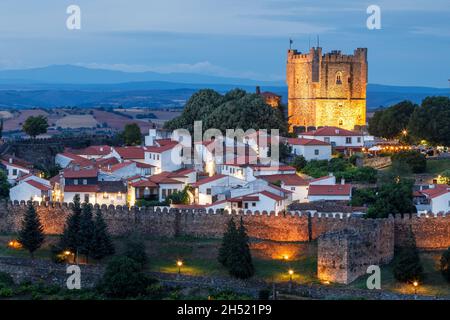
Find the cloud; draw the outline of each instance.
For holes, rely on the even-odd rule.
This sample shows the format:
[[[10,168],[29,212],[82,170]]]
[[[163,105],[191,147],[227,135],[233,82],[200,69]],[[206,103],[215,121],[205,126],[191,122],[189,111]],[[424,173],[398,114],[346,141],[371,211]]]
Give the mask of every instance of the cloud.
[[[449,28],[441,27],[442,28],[434,27],[430,27],[416,26],[411,29],[410,33],[417,35],[431,36],[438,37],[450,37],[450,30]]]

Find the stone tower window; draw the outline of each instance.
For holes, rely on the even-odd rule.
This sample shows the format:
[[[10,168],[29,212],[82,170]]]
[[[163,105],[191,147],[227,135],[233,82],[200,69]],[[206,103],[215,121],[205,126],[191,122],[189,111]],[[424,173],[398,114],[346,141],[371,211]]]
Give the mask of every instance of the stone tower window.
[[[342,126],[343,125],[343,121],[341,118],[339,121],[339,125]]]
[[[337,72],[336,77],[336,84],[341,85],[342,83],[342,72]]]

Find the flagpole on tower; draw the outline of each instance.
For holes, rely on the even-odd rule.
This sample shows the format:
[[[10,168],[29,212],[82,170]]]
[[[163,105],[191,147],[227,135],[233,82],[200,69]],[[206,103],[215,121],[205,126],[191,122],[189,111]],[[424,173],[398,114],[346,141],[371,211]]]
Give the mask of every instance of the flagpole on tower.
[[[292,38],[289,38],[289,50],[293,49],[292,48],[293,41]]]

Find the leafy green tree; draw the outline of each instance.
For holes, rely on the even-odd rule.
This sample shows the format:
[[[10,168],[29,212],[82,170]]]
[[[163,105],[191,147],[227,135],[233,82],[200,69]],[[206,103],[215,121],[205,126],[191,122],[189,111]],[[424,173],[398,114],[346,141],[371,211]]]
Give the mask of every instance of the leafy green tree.
[[[230,266],[230,258],[234,243],[236,243],[238,237],[237,232],[236,225],[233,218],[231,218],[227,224],[227,228],[223,236],[222,241],[221,247],[219,249],[218,260],[223,266],[228,267]]]
[[[251,254],[249,244],[249,240],[246,229],[244,225],[242,217],[241,218],[239,227],[237,231],[237,240],[231,252],[229,270],[230,274],[236,278],[245,279],[252,277],[254,274],[254,268]]]
[[[49,126],[47,120],[48,119],[41,115],[37,115],[39,116],[32,116],[28,117],[22,127],[23,131],[31,137],[34,138],[39,135],[42,134],[46,133]]]
[[[402,180],[401,181],[392,183],[384,184],[379,188],[375,203],[369,207],[367,217],[372,218],[385,218],[389,216],[389,214],[399,214],[412,213],[417,212],[412,200],[412,184],[410,181]]]
[[[40,220],[33,205],[31,201],[29,201],[22,225],[19,234],[18,242],[27,250],[28,250],[32,259],[34,258],[34,252],[41,247],[45,239],[44,234],[44,230]]]
[[[142,238],[136,235],[131,235],[133,236],[129,237],[125,244],[124,256],[125,256],[131,259],[137,263],[140,267],[142,269],[144,268],[148,261],[148,256],[146,252],[145,242],[144,242]]]
[[[92,244],[91,254],[93,258],[98,260],[110,255],[114,254],[115,250],[112,240],[100,209],[97,210],[94,222],[94,230]]]
[[[83,203],[82,207],[82,211],[80,216],[79,231],[79,249],[78,247],[79,254],[85,255],[87,262],[89,256],[93,249],[93,244],[95,228],[92,212],[92,205],[88,203]]]
[[[295,167],[297,172],[300,172],[307,164],[307,162],[303,155],[299,155],[295,156],[291,164],[294,168]]]
[[[174,192],[170,195],[166,197],[166,203],[169,204],[189,204],[190,202],[190,198],[188,192],[188,187],[185,187],[183,190]]]
[[[244,131],[250,129],[279,129],[281,134],[287,134],[287,123],[284,121],[282,112],[278,109],[273,108],[266,104],[263,98],[259,95],[253,94],[249,94],[239,89],[231,90],[223,96],[213,90],[208,89],[206,90],[200,90],[191,96],[186,104],[182,114],[178,117],[170,121],[166,122],[165,127],[172,130],[180,128],[184,128],[193,132],[194,121],[203,121],[203,130],[214,128],[221,130],[224,135],[227,129],[243,129]]]
[[[149,280],[142,271],[140,265],[130,258],[122,256],[113,257],[107,266],[104,274],[101,280],[97,286],[98,291],[111,298],[118,298],[122,299],[127,298],[137,297],[145,294],[148,283],[149,285]]]
[[[443,182],[443,183],[450,184],[450,169],[448,169],[444,171],[441,174],[441,178]]]
[[[69,251],[73,252],[75,261],[77,259],[81,245],[80,230],[81,214],[82,212],[79,195],[75,195],[72,210],[72,214],[68,217],[62,234],[59,247]]]
[[[418,106],[410,101],[403,101],[383,110],[376,111],[373,117],[369,121],[369,133],[373,135],[390,139],[402,136],[401,135],[403,130],[407,129],[410,117],[414,111]]]
[[[423,268],[417,248],[414,246],[403,248],[398,249],[395,256],[393,264],[393,274],[396,280],[401,282],[410,283],[416,281],[422,281],[424,276],[423,272]]]
[[[409,133],[420,140],[426,140],[428,144],[437,145],[450,145],[450,98],[446,97],[439,96],[435,97],[428,97],[423,100],[420,107],[416,108],[409,121]]]
[[[142,142],[142,137],[140,128],[136,123],[126,124],[123,133],[123,135],[124,141],[127,146],[140,145]]]
[[[450,246],[442,255],[441,259],[440,260],[440,270],[444,278],[447,282],[450,282]]]
[[[2,170],[0,170],[0,198],[3,199],[9,198],[9,193],[11,186],[7,180],[7,177],[4,171]]]
[[[420,152],[411,150],[412,151],[402,151],[392,155],[391,160],[394,162],[400,162],[402,166],[405,165],[409,166],[409,167],[413,173],[422,173],[426,171],[426,156],[421,153]]]
[[[363,189],[355,189],[352,193],[351,205],[354,206],[368,206],[374,204],[377,198],[376,194],[376,190],[371,188],[365,188]]]

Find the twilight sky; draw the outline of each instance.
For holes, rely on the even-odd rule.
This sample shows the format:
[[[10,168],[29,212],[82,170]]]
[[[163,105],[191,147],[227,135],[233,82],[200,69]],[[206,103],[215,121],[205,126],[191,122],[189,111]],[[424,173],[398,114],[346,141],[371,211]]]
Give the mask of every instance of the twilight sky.
[[[74,64],[91,67],[131,71],[183,72],[268,80],[284,80],[286,53],[290,36],[294,41],[293,47],[300,51],[308,50],[309,37],[313,45],[316,41],[316,35],[320,35],[320,45],[326,50],[338,49],[350,54],[355,47],[367,47],[369,54],[369,83],[447,87],[450,76],[450,0],[308,0],[94,0],[27,0],[2,0],[0,4],[0,69],[13,69],[35,67],[56,64]],[[66,25],[66,9],[71,3],[81,7],[81,30],[67,30]],[[381,7],[381,30],[368,30],[366,26],[367,8],[371,3]]]

